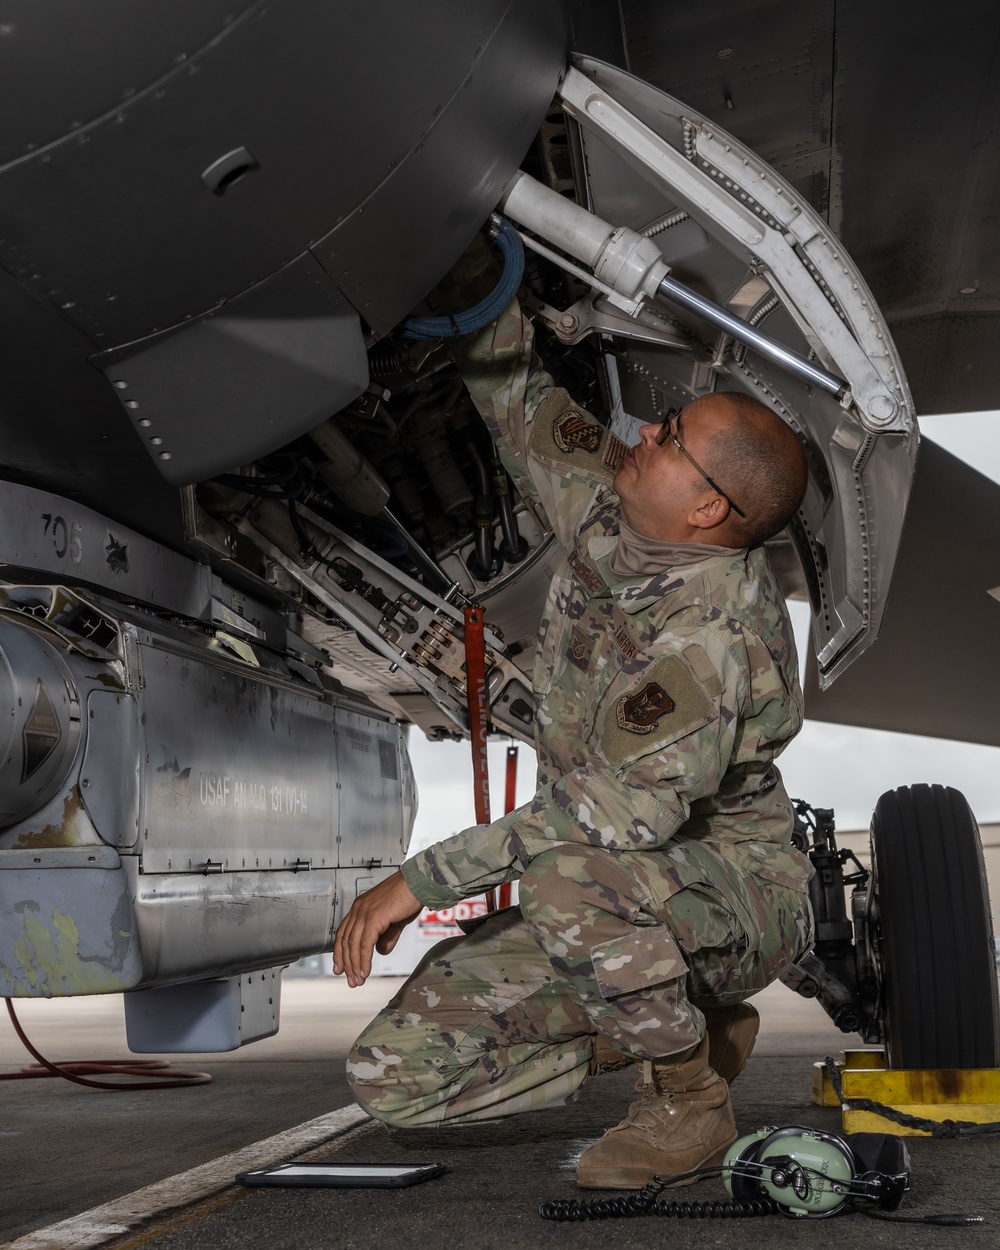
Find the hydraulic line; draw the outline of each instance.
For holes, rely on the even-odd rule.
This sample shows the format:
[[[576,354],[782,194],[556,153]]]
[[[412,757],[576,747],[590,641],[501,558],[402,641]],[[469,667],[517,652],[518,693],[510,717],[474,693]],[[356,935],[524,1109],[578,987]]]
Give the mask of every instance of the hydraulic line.
[[[499,550],[501,558],[509,564],[519,563],[527,554],[529,548],[518,529],[511,496],[510,480],[495,447],[491,463],[493,483],[493,495],[503,537]]]
[[[479,568],[473,571],[478,580],[491,580],[500,570],[500,563],[496,557],[493,534],[493,497],[490,477],[482,455],[474,443],[469,443],[468,452],[477,476],[477,488],[475,496],[474,539],[476,556]]]
[[[0,1080],[6,1080],[56,1076],[86,1087],[109,1091],[147,1090],[188,1086],[212,1082],[211,1074],[203,1072],[165,1071],[171,1066],[165,1060],[141,1060],[107,1061],[88,1060],[57,1064],[49,1061],[29,1041],[18,1019],[11,998],[6,998],[6,1003],[9,1016],[18,1038],[38,1063],[15,1073],[0,1074]],[[144,1078],[125,1082],[93,1081],[79,1075],[83,1072]]]
[[[504,267],[500,280],[490,295],[469,309],[454,315],[413,317],[403,322],[403,336],[414,339],[431,339],[457,337],[473,333],[496,320],[513,299],[520,284],[524,269],[524,253],[519,235],[512,225],[504,219],[494,215],[492,221],[496,231],[496,242],[503,257]]]

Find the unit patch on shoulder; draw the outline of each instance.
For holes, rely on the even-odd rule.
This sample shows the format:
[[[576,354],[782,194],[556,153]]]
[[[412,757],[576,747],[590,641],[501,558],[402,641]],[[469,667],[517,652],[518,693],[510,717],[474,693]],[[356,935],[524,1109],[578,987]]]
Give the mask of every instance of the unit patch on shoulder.
[[[548,465],[573,474],[584,474],[609,485],[624,456],[621,442],[588,414],[576,407],[562,388],[555,388],[539,406],[529,437],[529,454],[538,458]]]
[[[619,767],[627,761],[652,753],[709,723],[716,714],[715,706],[685,660],[674,653],[657,659],[642,672],[637,684],[610,701],[604,713],[601,731],[601,749],[612,767]]]
[[[559,449],[570,454],[578,448],[591,453],[596,452],[600,446],[604,433],[602,427],[583,417],[580,413],[570,410],[559,417],[552,423],[553,440]]]
[[[632,733],[641,734],[649,734],[655,730],[661,718],[673,711],[676,703],[665,690],[657,682],[650,682],[635,694],[619,699],[616,705],[616,716],[619,727]]]

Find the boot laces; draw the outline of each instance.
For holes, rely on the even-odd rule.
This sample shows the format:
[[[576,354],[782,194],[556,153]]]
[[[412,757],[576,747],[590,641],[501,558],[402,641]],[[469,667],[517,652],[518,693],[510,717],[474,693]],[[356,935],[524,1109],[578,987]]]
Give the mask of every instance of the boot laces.
[[[640,1097],[631,1104],[623,1123],[614,1127],[621,1129],[633,1127],[641,1129],[653,1135],[663,1129],[663,1119],[676,1114],[676,1093],[672,1090],[664,1089],[658,1079],[657,1066],[645,1060],[642,1065],[643,1074],[641,1084],[636,1086]]]
[[[645,1059],[642,1064],[641,1093],[640,1101],[645,1102],[653,1098],[664,1099],[672,1104],[676,1101],[676,1090],[668,1088],[664,1088],[662,1080],[663,1066]]]

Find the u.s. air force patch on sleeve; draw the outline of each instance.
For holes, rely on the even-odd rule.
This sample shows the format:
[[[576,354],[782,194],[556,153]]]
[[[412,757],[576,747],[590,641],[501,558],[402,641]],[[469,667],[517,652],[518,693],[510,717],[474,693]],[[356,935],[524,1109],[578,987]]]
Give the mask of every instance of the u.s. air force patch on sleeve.
[[[617,767],[631,759],[647,755],[708,724],[715,714],[713,702],[684,659],[675,654],[661,657],[643,671],[638,681],[610,703],[604,715],[601,733],[601,747],[610,764]]]
[[[658,682],[649,682],[640,690],[630,696],[623,696],[616,702],[616,712],[617,722],[620,728],[629,732],[639,734],[649,734],[655,730],[661,718],[673,711],[675,707],[674,701]]]

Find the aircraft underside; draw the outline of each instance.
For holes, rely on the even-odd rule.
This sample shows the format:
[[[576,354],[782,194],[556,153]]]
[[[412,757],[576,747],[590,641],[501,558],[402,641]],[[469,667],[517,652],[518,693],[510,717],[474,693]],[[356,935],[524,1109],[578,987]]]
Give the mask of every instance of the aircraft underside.
[[[416,803],[405,735],[468,736],[463,606],[485,607],[489,713],[496,731],[532,741],[532,642],[555,553],[544,513],[515,490],[466,391],[450,348],[457,317],[509,280],[535,321],[538,356],[562,386],[628,443],[640,425],[717,388],[749,392],[770,405],[800,434],[811,460],[804,508],[771,553],[787,593],[811,600],[817,682],[828,688],[878,637],[917,457],[915,411],[891,333],[863,277],[825,221],[786,179],[695,108],[598,59],[570,57],[572,29],[561,6],[498,2],[460,8],[401,5],[245,7],[225,20],[214,6],[177,6],[143,31],[129,26],[112,49],[0,153],[0,192],[12,206],[0,248],[0,321],[22,347],[0,415],[10,439],[0,491],[5,583],[0,589],[0,682],[12,710],[0,774],[0,995],[45,996],[123,991],[134,1049],[227,1049],[277,1028],[280,966],[331,945],[335,925],[357,894],[394,869],[405,855]],[[497,258],[477,288],[441,281],[471,243]],[[19,30],[28,49],[43,48],[50,29],[26,10]],[[367,67],[376,61],[393,90],[368,92]]]

